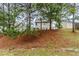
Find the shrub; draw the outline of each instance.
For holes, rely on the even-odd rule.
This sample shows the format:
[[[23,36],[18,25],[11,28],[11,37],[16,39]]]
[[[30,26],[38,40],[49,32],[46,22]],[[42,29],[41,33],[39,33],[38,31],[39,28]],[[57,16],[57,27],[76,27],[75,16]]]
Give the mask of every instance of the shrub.
[[[16,38],[20,33],[18,30],[11,28],[10,29],[6,29],[3,33],[3,34],[8,36],[12,38]]]

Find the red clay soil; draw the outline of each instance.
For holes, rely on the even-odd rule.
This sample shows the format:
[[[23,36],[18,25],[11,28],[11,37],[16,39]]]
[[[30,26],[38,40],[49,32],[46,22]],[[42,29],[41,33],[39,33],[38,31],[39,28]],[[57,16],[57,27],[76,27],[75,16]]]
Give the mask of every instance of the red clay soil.
[[[64,39],[61,35],[60,36],[57,30],[56,31],[54,30],[50,31],[41,31],[40,34],[35,37],[36,36],[26,36],[28,35],[21,36],[16,39],[11,39],[5,36],[1,35],[0,38],[0,48],[41,48],[39,47],[43,48],[47,48],[49,45],[49,43],[56,48],[61,48],[68,47],[72,42],[72,41]]]

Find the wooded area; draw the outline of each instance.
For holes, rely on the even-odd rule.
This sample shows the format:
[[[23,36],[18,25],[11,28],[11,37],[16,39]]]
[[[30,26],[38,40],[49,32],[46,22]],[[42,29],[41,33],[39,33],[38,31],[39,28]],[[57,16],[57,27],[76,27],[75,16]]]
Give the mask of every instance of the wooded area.
[[[0,28],[1,26],[0,31],[1,33],[7,35],[11,36],[15,36],[20,35],[18,34],[25,32],[23,33],[28,32],[29,32],[30,35],[31,31],[35,31],[33,30],[36,28],[32,27],[32,23],[36,23],[32,21],[34,20],[32,19],[36,18],[35,22],[36,21],[40,20],[38,21],[40,21],[40,27],[42,31],[42,23],[41,22],[44,20],[46,20],[46,22],[50,23],[49,26],[49,30],[52,30],[52,21],[54,21],[57,23],[55,25],[57,28],[58,29],[62,28],[61,21],[62,23],[62,18],[66,17],[64,16],[69,14],[74,16],[73,17],[72,19],[73,21],[73,27],[72,31],[74,32],[75,28],[74,27],[74,20],[75,16],[74,15],[76,12],[76,8],[75,4],[66,4],[62,3],[64,4],[58,3],[60,4],[56,3],[58,4],[48,4],[50,3],[47,4],[43,3],[45,4],[37,3],[39,4],[29,3],[12,3],[14,4],[8,3],[2,3],[0,7],[1,7],[0,10]],[[20,15],[21,13],[25,13],[26,15],[26,16],[24,20],[25,24],[22,25],[22,22],[18,24],[17,25],[16,20],[21,21],[19,18],[21,18]],[[26,27],[24,28],[22,28],[21,25],[24,26]],[[35,14],[33,16],[33,13],[37,13]],[[23,15],[22,15],[23,17],[25,16]],[[19,30],[22,29],[21,31]]]
[[[0,48],[11,48],[8,50],[12,50],[17,48],[22,49],[20,48],[29,49],[33,48],[36,49],[36,48],[39,49],[34,51],[40,51],[40,50],[44,52],[45,53],[47,53],[43,55],[55,55],[52,53],[58,52],[62,52],[59,50],[65,51],[60,48],[70,48],[72,49],[70,50],[69,49],[66,53],[69,51],[76,51],[73,49],[72,48],[74,47],[78,48],[79,40],[78,41],[79,37],[78,38],[79,30],[79,22],[78,24],[79,20],[78,21],[79,17],[79,4],[75,3],[0,3]],[[50,53],[45,51],[48,51],[49,48],[50,52],[52,48],[54,50],[49,54]],[[12,52],[14,56],[15,55],[18,55],[19,53],[17,54]],[[41,55],[43,54],[36,53],[38,54],[34,54],[37,55]],[[45,52],[42,50],[40,49],[43,48],[44,48]],[[31,52],[27,52],[29,53],[25,53],[24,55],[26,55]],[[68,28],[66,27],[67,25],[68,27]],[[34,53],[33,50],[32,52]],[[61,53],[59,54],[62,55]],[[78,40],[75,40],[76,39]]]

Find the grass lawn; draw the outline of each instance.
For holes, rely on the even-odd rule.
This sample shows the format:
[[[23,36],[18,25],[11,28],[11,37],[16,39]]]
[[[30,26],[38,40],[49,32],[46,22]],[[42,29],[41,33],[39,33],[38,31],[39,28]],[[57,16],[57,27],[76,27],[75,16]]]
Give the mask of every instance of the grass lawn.
[[[53,49],[49,49],[41,48],[38,49],[38,48],[34,49],[18,49],[11,51],[6,51],[8,50],[5,51],[1,50],[0,53],[1,56],[75,56],[73,55],[79,56],[79,52],[70,52],[72,51],[68,52],[70,51],[66,52],[61,52],[53,51]]]
[[[55,32],[56,35],[52,36],[54,35],[50,36],[50,37],[54,39],[58,38],[56,39],[58,40],[53,40],[53,44],[51,41],[52,40],[48,40],[47,44],[46,42],[46,47],[42,47],[40,48],[41,47],[28,49],[20,48],[21,49],[16,48],[11,50],[9,48],[5,49],[0,49],[0,55],[5,56],[73,56],[74,55],[79,56],[79,32],[78,31],[74,33],[72,33],[70,29],[68,30],[69,29],[65,30],[67,29],[62,29]],[[62,48],[72,48],[70,50],[66,50]],[[74,50],[77,49],[77,51]],[[62,41],[65,40],[67,41]]]

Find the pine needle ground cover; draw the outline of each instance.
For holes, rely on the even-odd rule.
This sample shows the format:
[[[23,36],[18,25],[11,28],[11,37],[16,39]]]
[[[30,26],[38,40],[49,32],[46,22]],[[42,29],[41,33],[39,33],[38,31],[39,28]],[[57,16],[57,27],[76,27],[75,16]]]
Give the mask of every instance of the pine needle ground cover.
[[[30,37],[26,36],[26,35],[21,37],[21,36],[17,38],[15,39],[17,40],[13,40],[5,36],[2,36],[1,34],[0,39],[0,55],[6,55],[10,56],[10,55],[15,56],[19,55],[17,56],[54,56],[61,55],[59,56],[66,55],[71,55],[69,56],[74,55],[79,55],[79,35],[78,37],[79,33],[79,32],[76,32],[74,33],[70,31],[72,30],[68,29],[62,29],[60,30],[55,30],[47,31],[49,30],[43,31],[38,32],[41,33],[36,37]]]

